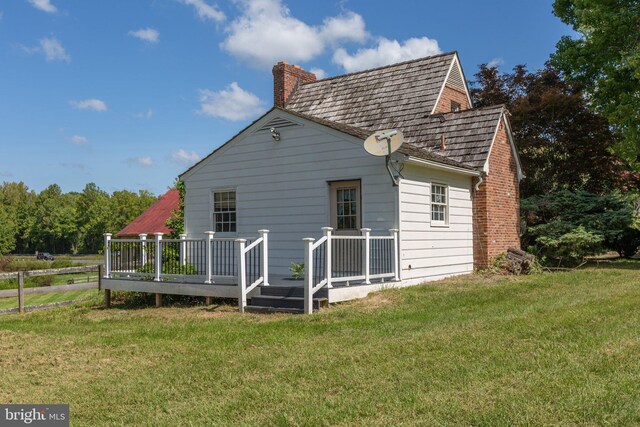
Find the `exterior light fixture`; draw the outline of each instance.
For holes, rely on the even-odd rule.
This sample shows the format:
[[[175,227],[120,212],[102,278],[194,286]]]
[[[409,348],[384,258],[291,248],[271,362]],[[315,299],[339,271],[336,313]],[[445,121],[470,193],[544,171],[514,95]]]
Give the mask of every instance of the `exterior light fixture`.
[[[270,131],[271,133],[272,138],[276,141],[280,141],[281,137],[280,138],[280,133],[277,131],[275,127],[271,127]]]

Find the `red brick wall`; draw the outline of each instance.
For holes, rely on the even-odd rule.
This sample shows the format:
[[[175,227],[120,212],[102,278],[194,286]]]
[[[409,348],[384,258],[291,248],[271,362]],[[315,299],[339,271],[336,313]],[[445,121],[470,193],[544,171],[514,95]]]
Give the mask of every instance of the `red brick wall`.
[[[469,101],[465,92],[447,85],[445,85],[439,101],[435,110],[435,113],[444,113],[451,112],[451,101],[458,102],[461,106],[461,110],[470,109]]]
[[[315,74],[304,70],[296,65],[291,65],[285,62],[279,62],[272,69],[274,80],[274,106],[284,107],[288,97],[292,94],[299,83],[311,82],[316,80]]]
[[[507,135],[504,119],[502,119],[489,158],[489,170],[478,190],[474,195],[474,259],[476,268],[486,268],[493,258],[504,252],[511,247],[520,248],[519,229],[519,186],[516,162]]]

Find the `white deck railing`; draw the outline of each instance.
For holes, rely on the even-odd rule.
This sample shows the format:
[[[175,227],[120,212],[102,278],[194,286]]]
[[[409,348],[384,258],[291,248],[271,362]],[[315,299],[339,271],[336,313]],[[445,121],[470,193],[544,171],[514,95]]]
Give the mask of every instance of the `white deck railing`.
[[[240,312],[243,313],[247,304],[247,295],[258,286],[268,286],[268,230],[259,230],[261,236],[248,245],[246,239],[235,239],[238,244],[237,250],[238,262],[239,307]],[[251,274],[246,274],[249,270],[247,266],[247,261],[251,259],[253,253],[253,259],[259,256],[260,264],[259,269]],[[249,280],[252,283],[248,284]]]
[[[349,236],[333,235],[332,227],[323,227],[324,236],[317,240],[310,238],[303,239],[305,248],[305,256],[304,309],[305,313],[311,313],[313,309],[313,295],[324,287],[332,288],[334,283],[346,282],[347,286],[352,282],[359,281],[364,284],[370,284],[372,279],[383,281],[387,278],[395,281],[399,281],[399,262],[398,229],[391,229],[389,236],[371,236],[371,229],[363,228],[360,236]]]
[[[146,234],[141,234],[138,239],[113,239],[110,233],[105,233],[105,263],[104,278],[124,278],[145,279],[160,282],[167,280],[184,281],[188,279],[190,283],[215,284],[217,278],[235,278],[239,288],[239,301],[240,311],[244,311],[248,294],[257,286],[268,286],[268,230],[259,230],[260,237],[244,239],[232,238],[216,238],[213,231],[205,232],[205,239],[188,239],[186,234],[180,235],[180,239],[163,239],[163,233],[154,233],[154,240],[148,240]]]

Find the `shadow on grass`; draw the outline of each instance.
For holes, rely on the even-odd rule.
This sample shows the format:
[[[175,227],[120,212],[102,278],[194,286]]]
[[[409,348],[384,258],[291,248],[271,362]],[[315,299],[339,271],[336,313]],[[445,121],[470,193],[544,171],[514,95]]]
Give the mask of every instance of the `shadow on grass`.
[[[205,303],[205,297],[162,294],[162,307],[179,308],[187,308],[202,307],[208,312],[215,312],[224,309],[228,309],[230,306],[237,307],[237,303],[234,299],[216,298],[212,298],[212,304],[207,306]],[[155,308],[155,294],[138,292],[124,291],[117,291],[112,293],[112,304],[111,308],[115,308],[123,310],[138,310],[151,308]],[[103,305],[96,307],[99,309],[107,309]]]
[[[636,270],[640,271],[640,260],[626,259],[618,259],[616,260],[612,260],[592,261],[585,266],[587,268],[612,269],[629,270]]]

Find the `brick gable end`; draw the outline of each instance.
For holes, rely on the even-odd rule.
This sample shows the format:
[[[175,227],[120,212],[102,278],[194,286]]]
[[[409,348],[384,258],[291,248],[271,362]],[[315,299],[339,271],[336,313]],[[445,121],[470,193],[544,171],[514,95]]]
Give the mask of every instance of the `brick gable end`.
[[[516,160],[508,139],[504,118],[501,119],[495,140],[488,159],[489,165],[488,173],[474,195],[474,253],[475,267],[480,269],[488,266],[493,258],[503,253],[511,247],[520,249],[519,226],[519,184]]]
[[[434,112],[437,113],[446,113],[451,112],[451,103],[452,101],[460,104],[460,110],[466,110],[470,108],[468,98],[465,92],[458,89],[452,87],[446,84],[443,90],[437,105]]]

